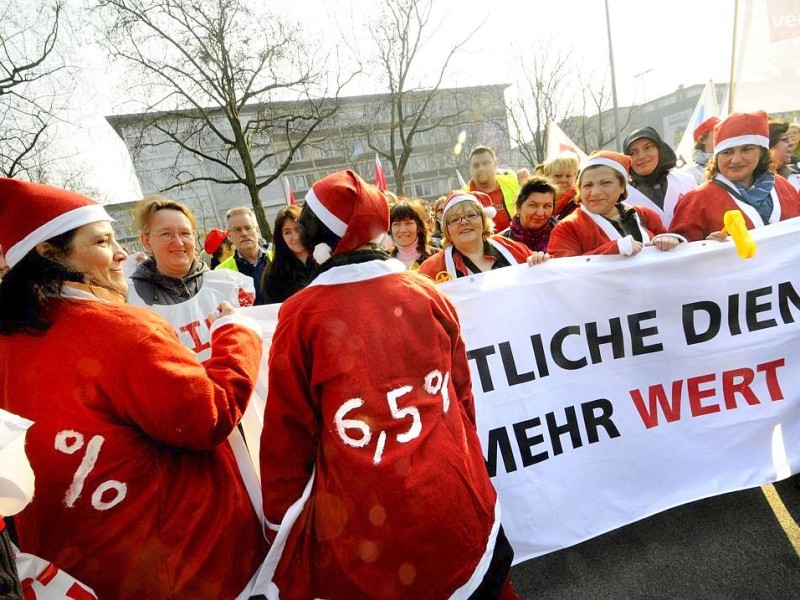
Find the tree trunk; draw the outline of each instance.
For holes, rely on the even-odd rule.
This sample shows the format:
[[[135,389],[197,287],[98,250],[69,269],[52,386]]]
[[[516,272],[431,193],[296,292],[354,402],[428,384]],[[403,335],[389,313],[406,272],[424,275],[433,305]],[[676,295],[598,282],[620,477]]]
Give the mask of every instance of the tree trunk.
[[[262,237],[269,243],[273,241],[273,234],[262,204],[259,197],[259,189],[254,185],[248,185],[248,189],[252,205]]]

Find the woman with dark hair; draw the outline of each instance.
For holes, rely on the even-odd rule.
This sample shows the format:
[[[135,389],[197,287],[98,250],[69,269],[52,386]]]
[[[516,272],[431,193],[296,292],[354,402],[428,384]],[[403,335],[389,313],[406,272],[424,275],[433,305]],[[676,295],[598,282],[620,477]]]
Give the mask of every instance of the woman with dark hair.
[[[588,255],[614,255],[635,256],[647,246],[653,246],[662,251],[672,250],[684,240],[680,236],[668,234],[655,210],[642,206],[631,206],[624,202],[628,189],[626,185],[630,160],[626,155],[608,151],[599,151],[591,154],[578,178],[579,196],[579,208],[556,225],[550,236],[548,251],[553,257],[564,257]]]
[[[512,219],[510,227],[500,233],[505,237],[524,244],[532,251],[546,252],[550,234],[556,223],[553,213],[556,200],[556,188],[549,180],[539,177],[530,177],[522,185],[516,199],[516,214]]]
[[[632,132],[624,141],[624,153],[631,158],[630,179],[632,188],[628,193],[628,204],[645,206],[656,211],[666,227],[670,224],[677,203],[680,197],[696,187],[696,182],[692,176],[676,169],[677,157],[671,147],[665,143],[653,127],[643,127]]]
[[[797,192],[787,180],[770,172],[769,133],[768,116],[763,110],[755,113],[733,113],[714,128],[714,156],[709,162],[707,173],[710,180],[684,196],[677,206],[670,230],[680,234],[690,241],[709,239],[725,240],[727,236],[724,232],[724,212],[737,209],[741,211],[748,229],[759,227],[795,217],[800,215],[800,198]]]
[[[476,430],[470,372],[456,310],[430,281],[409,271],[371,243],[390,227],[386,195],[351,171],[339,171],[313,184],[300,217],[305,243],[317,256],[322,245],[328,256],[309,285],[281,305],[269,360],[269,385],[260,450],[264,512],[273,544],[260,581],[273,597],[308,598],[482,598],[515,597],[507,578],[513,553],[500,524],[497,495],[488,476]]]
[[[274,225],[274,256],[264,273],[261,283],[262,290],[267,304],[281,303],[306,286],[311,279],[316,263],[308,248],[303,243],[297,222],[301,211],[300,207],[291,205],[281,209],[278,213]]]
[[[437,252],[438,250],[430,245],[430,237],[426,223],[424,209],[418,200],[401,200],[391,207],[390,216],[390,235],[395,245],[390,252],[391,256],[399,260],[410,270],[417,270],[422,262]]]
[[[33,421],[26,437],[26,451],[36,478],[36,492],[30,505],[15,518],[21,550],[46,558],[93,589],[99,598],[204,599],[234,598],[245,589],[267,551],[260,519],[253,507],[227,440],[246,408],[257,377],[263,345],[258,323],[236,314],[230,303],[221,303],[210,316],[213,354],[204,367],[177,339],[171,326],[154,312],[125,304],[126,283],[120,266],[127,255],[117,242],[104,206],[73,192],[11,179],[0,179],[0,239],[10,270],[0,285],[0,407]]]

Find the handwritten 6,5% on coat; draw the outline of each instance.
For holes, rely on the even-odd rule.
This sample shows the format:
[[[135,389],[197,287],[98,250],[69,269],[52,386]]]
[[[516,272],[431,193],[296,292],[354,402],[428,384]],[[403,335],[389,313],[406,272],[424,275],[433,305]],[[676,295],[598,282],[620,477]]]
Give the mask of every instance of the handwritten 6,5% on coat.
[[[346,418],[349,413],[363,406],[365,402],[360,398],[353,398],[344,402],[335,413],[334,424],[341,440],[347,445],[354,448],[362,448],[369,445],[373,437],[373,433],[367,422],[357,418]],[[422,431],[422,422],[419,409],[415,406],[400,408],[398,402],[401,397],[413,391],[413,386],[405,385],[394,389],[386,393],[386,399],[393,419],[399,420],[410,418],[411,422],[408,430],[395,436],[395,440],[399,443],[406,443],[418,437]],[[447,413],[450,405],[449,392],[449,371],[443,375],[440,370],[433,370],[424,377],[423,388],[430,395],[441,394],[442,402],[442,412]],[[374,464],[379,464],[382,458],[387,438],[386,431],[380,431],[373,457]],[[355,430],[361,433],[359,437],[353,437],[347,430]]]

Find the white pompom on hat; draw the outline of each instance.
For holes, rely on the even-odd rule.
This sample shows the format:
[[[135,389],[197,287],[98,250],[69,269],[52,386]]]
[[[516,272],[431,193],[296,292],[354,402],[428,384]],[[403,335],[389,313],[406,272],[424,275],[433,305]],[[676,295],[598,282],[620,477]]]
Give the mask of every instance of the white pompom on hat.
[[[591,153],[583,167],[581,173],[592,167],[601,166],[605,166],[613,169],[622,175],[627,180],[632,162],[631,158],[627,155],[611,151],[599,150]]]
[[[448,195],[445,202],[440,221],[440,225],[444,228],[445,219],[448,211],[461,202],[470,201],[477,204],[482,207],[485,214],[490,219],[494,218],[497,212],[492,203],[491,197],[486,193],[478,191],[473,191],[453,190]]]
[[[714,127],[714,155],[724,150],[738,146],[747,145],[755,145],[769,149],[769,133],[768,114],[762,110],[754,113],[732,113]]]
[[[102,205],[89,198],[74,192],[46,185],[7,178],[0,178],[0,245],[4,249],[6,262],[12,268],[40,243],[84,225],[101,221],[113,221]]]
[[[332,253],[335,256],[354,250],[378,239],[389,229],[389,207],[384,193],[375,186],[368,183],[351,170],[344,170],[327,176],[313,184],[312,188],[306,193],[305,202],[319,219],[323,223],[340,239]]]

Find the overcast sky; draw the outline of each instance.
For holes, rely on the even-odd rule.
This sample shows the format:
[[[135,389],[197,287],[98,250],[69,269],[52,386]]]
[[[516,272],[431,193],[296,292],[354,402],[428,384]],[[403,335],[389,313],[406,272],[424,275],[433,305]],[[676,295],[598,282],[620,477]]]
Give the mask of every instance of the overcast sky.
[[[429,44],[423,62],[434,65],[455,40],[483,24],[466,49],[456,59],[446,85],[460,86],[515,82],[519,77],[519,66],[514,57],[542,43],[572,54],[575,60],[597,77],[609,71],[604,1],[598,0],[434,0],[434,21],[443,23]],[[672,0],[663,3],[638,0],[609,0],[619,101],[621,105],[643,102],[674,91],[679,86],[726,81],[729,73],[734,0]],[[87,80],[81,87],[81,103],[87,115],[74,141],[76,157],[94,169],[89,179],[109,201],[135,200],[139,193],[123,145],[103,119],[106,114],[129,112],[124,105],[125,74],[109,68],[98,49],[87,47],[81,54]],[[270,0],[270,7],[302,21],[307,30],[327,44],[342,43],[342,37],[357,39],[368,34],[363,22],[377,2],[367,0]],[[351,93],[375,92],[373,78],[364,80]],[[339,35],[336,24],[346,32]]]

